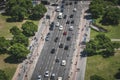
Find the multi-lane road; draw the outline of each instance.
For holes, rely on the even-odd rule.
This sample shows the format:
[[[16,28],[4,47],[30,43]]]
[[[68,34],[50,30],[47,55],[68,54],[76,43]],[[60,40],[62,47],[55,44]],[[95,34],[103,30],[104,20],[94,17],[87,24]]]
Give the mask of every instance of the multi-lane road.
[[[63,4],[63,16],[66,15],[68,16],[64,19],[65,18],[59,19],[57,18],[58,14],[58,11],[54,20],[55,23],[58,22],[63,26],[63,30],[61,31],[60,32],[59,27],[54,27],[54,30],[53,30],[49,32],[50,34],[49,39],[50,37],[49,41],[46,41],[44,45],[40,55],[34,71],[32,75],[32,76],[31,80],[37,80],[39,74],[40,75],[41,75],[43,80],[50,80],[51,74],[55,73],[55,80],[57,80],[58,77],[62,77],[63,80],[68,80],[69,77],[68,77],[71,64],[71,62],[75,48],[75,44],[77,36],[78,36],[77,31],[78,33],[78,28],[80,20],[80,17],[82,9],[82,5],[80,1],[76,1],[78,2],[76,3],[73,1],[66,1],[64,0],[64,3],[60,2],[59,6],[62,6]],[[47,78],[44,76],[46,71],[49,71],[50,74],[48,78]],[[61,62],[62,60],[66,60],[66,64],[65,66],[61,66]],[[72,26],[73,26],[73,31],[69,31],[69,27]],[[61,43],[63,44],[63,48],[59,48],[59,44]],[[65,45],[69,46],[68,50],[66,50],[64,49]],[[51,51],[54,47],[55,49],[55,53],[52,54]],[[53,40],[57,37],[60,39],[56,42]],[[68,36],[72,37],[71,38],[71,39],[69,42],[67,39]],[[74,7],[75,8],[78,10],[75,12],[73,12]],[[64,30],[66,33],[67,31],[67,35],[63,35]],[[59,57],[59,62],[54,61],[57,59],[58,59]],[[70,18],[71,13],[73,16],[73,18]],[[69,24],[67,24],[65,23],[68,21],[70,22]],[[70,21],[74,21],[74,23],[71,23],[72,22]]]

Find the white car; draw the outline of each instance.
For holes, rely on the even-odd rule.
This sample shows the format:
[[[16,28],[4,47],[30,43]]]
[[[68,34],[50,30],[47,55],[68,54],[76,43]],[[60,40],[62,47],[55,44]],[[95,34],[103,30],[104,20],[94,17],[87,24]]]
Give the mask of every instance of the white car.
[[[62,61],[61,65],[64,66],[66,65],[66,60],[62,60]]]
[[[59,27],[60,25],[60,23],[58,22],[56,22],[56,26]]]
[[[41,75],[38,75],[38,76],[37,80],[42,80],[41,77],[42,79]]]
[[[62,77],[58,77],[58,79],[56,80],[62,80]]]
[[[63,26],[61,24],[59,27],[60,32],[62,29],[63,31]]]
[[[77,10],[78,9],[74,8],[73,11],[76,12]]]
[[[56,9],[57,12],[60,12],[60,6],[57,6]]]
[[[49,71],[46,71],[44,76],[47,77],[49,77]]]
[[[73,30],[73,26],[70,26],[69,29],[71,32]]]

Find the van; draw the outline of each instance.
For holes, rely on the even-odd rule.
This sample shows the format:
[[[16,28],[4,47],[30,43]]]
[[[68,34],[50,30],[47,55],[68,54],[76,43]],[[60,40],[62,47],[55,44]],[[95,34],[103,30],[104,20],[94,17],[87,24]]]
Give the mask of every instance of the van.
[[[60,12],[58,16],[58,17],[60,20],[63,16],[64,15]]]

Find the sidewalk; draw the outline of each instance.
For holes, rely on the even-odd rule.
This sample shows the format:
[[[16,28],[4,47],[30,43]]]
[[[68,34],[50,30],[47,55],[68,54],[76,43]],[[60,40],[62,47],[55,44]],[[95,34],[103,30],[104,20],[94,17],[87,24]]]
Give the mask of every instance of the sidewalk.
[[[31,46],[32,46],[30,49],[31,53],[29,55],[28,53],[27,59],[22,62],[24,63],[20,63],[18,66],[18,68],[17,68],[15,73],[12,79],[13,80],[30,80],[36,64],[38,59],[40,55],[40,53],[44,44],[45,40],[44,42],[44,37],[45,37],[49,30],[49,24],[47,24],[54,20],[54,18],[56,14],[56,12],[53,12],[54,10],[53,8],[53,11],[51,9],[48,10],[50,10],[52,11],[49,11],[45,14],[51,14],[49,15],[53,18],[50,19],[50,22],[49,20],[45,20],[45,17],[40,20],[40,24],[38,26],[38,31],[33,39],[33,40],[30,45]]]

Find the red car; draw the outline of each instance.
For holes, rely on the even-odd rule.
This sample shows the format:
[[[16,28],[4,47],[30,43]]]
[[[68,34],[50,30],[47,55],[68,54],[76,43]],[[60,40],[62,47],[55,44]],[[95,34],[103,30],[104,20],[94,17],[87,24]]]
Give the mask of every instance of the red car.
[[[63,35],[67,35],[67,34],[66,30],[64,33],[63,31]]]

